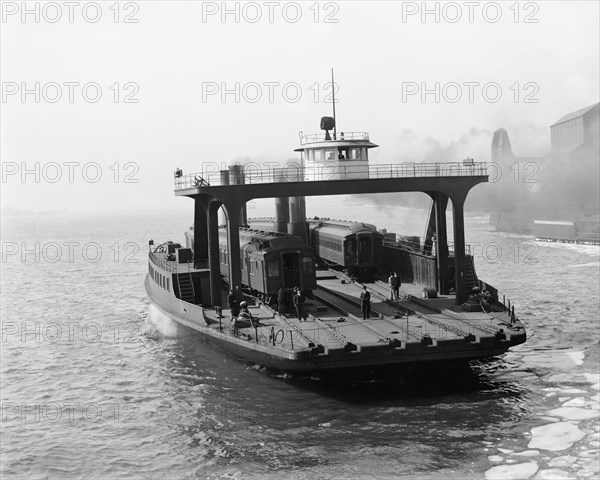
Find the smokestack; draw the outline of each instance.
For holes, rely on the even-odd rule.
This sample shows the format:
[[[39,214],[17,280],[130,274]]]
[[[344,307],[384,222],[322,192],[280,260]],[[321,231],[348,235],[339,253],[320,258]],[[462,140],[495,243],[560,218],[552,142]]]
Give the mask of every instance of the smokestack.
[[[275,211],[276,215],[274,225],[274,230],[277,232],[286,233],[289,220],[289,202],[287,197],[281,197],[275,199]]]
[[[229,166],[229,185],[237,185],[244,184],[245,182],[243,166],[238,164]],[[247,209],[245,205],[244,205],[240,213],[240,226],[248,226]]]
[[[505,129],[499,129],[494,132],[493,136],[491,157],[493,162],[502,164],[504,161],[511,162],[514,158],[512,151],[510,140],[507,133]]]
[[[302,196],[298,197],[280,197],[275,199],[275,206],[276,216],[274,226],[275,231],[299,236],[306,241],[308,241],[307,232],[305,198]],[[289,169],[279,169],[274,171],[274,182],[292,182],[303,181],[301,169],[294,172]]]
[[[220,184],[223,185],[229,185],[229,170],[220,170]],[[219,225],[226,225],[227,221],[224,209],[220,207],[219,212]]]
[[[276,200],[276,208],[279,201],[282,208],[287,203],[289,214],[287,218],[287,233],[298,236],[308,242],[306,218],[305,198],[302,196],[297,196],[284,199],[280,198]],[[289,169],[280,171],[281,179],[278,181],[299,182],[304,180],[302,169],[299,169],[294,172]],[[282,231],[286,232],[285,227]]]
[[[229,170],[220,170],[220,184],[223,185],[228,185],[230,184],[229,179]]]
[[[287,233],[298,236],[304,240],[308,241],[306,229],[306,220],[305,199],[302,195],[298,197],[289,197],[289,222],[287,225]]]
[[[287,197],[275,198],[275,219],[273,227],[275,232],[287,233],[287,227],[289,220],[289,202]],[[274,182],[278,183],[287,181],[285,176],[284,169],[274,169],[273,173],[274,175]]]

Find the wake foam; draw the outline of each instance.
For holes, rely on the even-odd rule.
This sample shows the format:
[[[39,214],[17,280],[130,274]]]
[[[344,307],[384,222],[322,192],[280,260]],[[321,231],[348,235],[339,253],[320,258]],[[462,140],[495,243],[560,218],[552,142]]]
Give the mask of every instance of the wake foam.
[[[178,327],[176,322],[171,319],[159,310],[155,305],[151,304],[148,310],[148,317],[150,321],[163,336],[168,337],[173,337],[177,336],[178,331]]]

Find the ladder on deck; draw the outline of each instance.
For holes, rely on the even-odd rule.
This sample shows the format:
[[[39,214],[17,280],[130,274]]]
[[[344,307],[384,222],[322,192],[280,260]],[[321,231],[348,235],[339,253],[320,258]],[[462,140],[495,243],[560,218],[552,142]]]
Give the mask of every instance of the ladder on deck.
[[[191,277],[191,274],[178,274],[177,276],[179,287],[179,298],[182,300],[195,305],[195,297],[194,290]]]
[[[477,285],[477,276],[475,272],[473,257],[472,255],[465,255],[465,283],[466,287],[470,290]]]

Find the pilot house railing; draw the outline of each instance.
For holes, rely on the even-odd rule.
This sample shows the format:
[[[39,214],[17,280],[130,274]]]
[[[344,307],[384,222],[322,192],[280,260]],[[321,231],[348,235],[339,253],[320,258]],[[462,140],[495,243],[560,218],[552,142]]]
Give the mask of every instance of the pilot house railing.
[[[335,140],[340,141],[369,141],[369,134],[366,132],[341,132],[337,134]],[[323,133],[302,135],[301,138],[301,145],[304,145],[310,143],[322,142],[326,141],[333,140],[333,132],[331,132],[328,139],[327,134]]]

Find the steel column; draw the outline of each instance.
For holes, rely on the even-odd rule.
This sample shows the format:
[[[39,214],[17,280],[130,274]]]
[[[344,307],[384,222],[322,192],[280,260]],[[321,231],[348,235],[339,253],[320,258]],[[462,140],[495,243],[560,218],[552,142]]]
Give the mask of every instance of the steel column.
[[[207,229],[208,231],[208,257],[209,261],[208,265],[210,270],[210,288],[211,304],[214,306],[222,306],[222,298],[221,289],[222,285],[219,258],[219,247],[218,216],[219,209],[222,204],[218,201],[212,201],[208,207]]]
[[[194,243],[193,247],[194,253],[194,264],[195,268],[201,268],[202,264],[206,265],[206,261],[208,260],[208,246],[207,223],[207,213],[206,211],[207,199],[202,197],[197,197],[194,202],[195,206],[194,211]]]
[[[239,233],[241,204],[234,202],[224,204],[227,214],[227,228],[229,275],[230,288],[238,300],[241,299],[241,273],[240,246]]]
[[[464,223],[464,196],[454,196],[451,198],[453,209],[454,249],[455,261],[455,278],[456,304],[459,305],[465,302],[468,297],[468,293],[466,289],[465,276],[465,246]]]
[[[448,196],[438,191],[434,200],[435,210],[436,234],[437,243],[436,248],[438,275],[437,276],[438,286],[438,291],[444,295],[449,293],[447,274],[448,251],[447,238],[446,212],[448,201]]]

